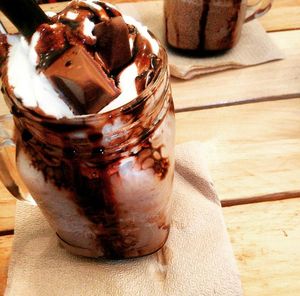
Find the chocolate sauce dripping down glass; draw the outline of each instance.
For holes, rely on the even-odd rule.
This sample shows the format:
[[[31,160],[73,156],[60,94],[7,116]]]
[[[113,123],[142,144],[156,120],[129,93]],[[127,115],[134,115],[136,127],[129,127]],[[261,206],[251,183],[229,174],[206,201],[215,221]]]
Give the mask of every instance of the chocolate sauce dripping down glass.
[[[0,9],[7,17],[17,28],[23,36],[24,35],[29,40],[35,31],[36,31],[37,27],[43,23],[49,23],[49,20],[47,16],[35,1],[36,0],[0,0]]]
[[[199,44],[198,48],[202,50],[206,49],[205,48],[205,44],[207,20],[209,11],[209,3],[206,1],[204,1],[203,4],[203,9],[202,14],[200,20],[200,25],[199,40]]]

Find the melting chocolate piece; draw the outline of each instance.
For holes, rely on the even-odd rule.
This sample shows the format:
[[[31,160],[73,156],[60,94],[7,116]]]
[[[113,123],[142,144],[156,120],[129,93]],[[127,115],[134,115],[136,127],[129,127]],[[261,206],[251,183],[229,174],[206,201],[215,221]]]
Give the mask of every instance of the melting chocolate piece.
[[[119,17],[114,17],[107,21],[99,23],[94,27],[93,33],[97,38],[97,49],[99,54],[104,61],[106,66],[110,71],[118,69],[125,65],[130,61],[131,57],[131,51],[129,41],[129,31],[127,25],[121,16],[117,16]]]
[[[117,88],[113,79],[109,78],[105,72],[92,57],[83,46],[76,45],[66,51],[53,63],[46,69],[44,73],[57,89],[63,94],[67,104],[69,104],[73,111],[79,114],[89,114],[96,113],[118,96],[121,91]]]
[[[39,57],[39,68],[45,68],[49,66],[62,52],[66,50],[68,46],[67,41],[65,36],[65,32],[67,28],[65,25],[61,24],[50,25],[48,24],[42,24],[39,28],[40,37],[36,47],[36,51]]]
[[[94,23],[98,23],[100,20],[91,10],[83,8],[81,9],[67,9],[67,7],[64,11],[57,15],[57,23],[59,22],[69,27],[67,34],[67,36],[69,43],[74,44],[74,42],[86,45],[91,46],[95,45],[96,41],[95,37],[86,35],[85,30],[85,21]]]

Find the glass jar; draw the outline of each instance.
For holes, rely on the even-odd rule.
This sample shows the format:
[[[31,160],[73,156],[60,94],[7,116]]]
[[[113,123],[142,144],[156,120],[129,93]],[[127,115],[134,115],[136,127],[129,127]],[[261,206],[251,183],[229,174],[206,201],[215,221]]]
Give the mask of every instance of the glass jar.
[[[7,86],[7,77],[3,79],[4,95],[13,116],[15,127],[14,140],[16,144],[16,165],[22,180],[53,229],[62,245],[73,254],[114,259],[137,257],[153,253],[163,246],[168,236],[170,221],[170,200],[174,170],[174,108],[171,94],[166,51],[161,47],[159,55],[161,64],[150,85],[135,99],[122,107],[105,113],[76,117],[72,119],[56,119],[44,116],[26,108],[14,97]]]

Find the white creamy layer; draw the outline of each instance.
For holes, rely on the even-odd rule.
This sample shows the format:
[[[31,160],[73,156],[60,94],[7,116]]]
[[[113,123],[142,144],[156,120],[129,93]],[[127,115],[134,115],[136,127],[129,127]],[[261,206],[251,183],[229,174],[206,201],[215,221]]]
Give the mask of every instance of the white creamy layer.
[[[13,88],[14,93],[22,102],[27,108],[39,108],[46,114],[59,119],[64,117],[69,118],[76,117],[72,111],[51,85],[50,81],[46,78],[44,74],[36,72],[37,58],[35,47],[40,37],[40,33],[35,33],[30,44],[23,37],[17,36],[8,36],[8,42],[10,45],[8,60],[8,79],[9,83]],[[119,86],[121,94],[98,113],[104,113],[120,107],[128,103],[137,97],[137,94],[135,82],[138,72],[136,64],[134,62],[123,70],[119,77]],[[145,27],[131,17],[123,16],[126,23],[134,25],[142,36],[148,40],[152,47],[153,54],[159,55],[159,46],[155,39],[152,38]],[[84,24],[85,34],[89,37],[93,36],[92,31],[94,24],[87,20]],[[95,9],[97,5],[91,1],[78,1],[84,2]],[[74,15],[69,15],[71,20]]]
[[[36,38],[39,34],[37,33],[33,36],[31,45],[28,44],[24,37],[14,36],[8,36],[8,41],[10,45],[8,60],[8,81],[13,90],[16,97],[22,100],[23,105],[29,108],[40,108],[44,113],[57,118],[58,119],[64,117],[70,118],[75,116],[69,108],[54,89],[44,74],[36,72],[36,63],[37,55],[34,49]]]

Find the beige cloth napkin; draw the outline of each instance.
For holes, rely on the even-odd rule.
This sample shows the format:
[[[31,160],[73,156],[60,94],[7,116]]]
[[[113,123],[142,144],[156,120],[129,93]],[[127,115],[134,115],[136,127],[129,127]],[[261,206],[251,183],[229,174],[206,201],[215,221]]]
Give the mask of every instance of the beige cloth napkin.
[[[59,246],[53,233],[37,208],[21,203],[17,204],[15,235],[9,271],[6,296],[48,296],[102,295],[107,296],[197,296],[206,295],[235,296],[242,295],[241,285],[235,261],[222,215],[222,211],[207,169],[203,161],[199,143],[194,142],[176,146],[176,168],[173,197],[173,216],[169,238],[162,250],[150,256],[124,261],[111,261],[88,259],[71,255]]]
[[[255,20],[244,25],[241,37],[238,44],[232,49],[221,55],[210,57],[204,57],[198,58],[186,56],[177,53],[168,47],[169,60],[171,75],[183,79],[190,79],[197,75],[221,71],[227,69],[240,68],[264,63],[285,58],[283,54],[273,42],[259,22]],[[163,8],[163,1],[148,1],[146,2],[117,4],[118,7],[124,15],[130,15],[147,26],[149,30],[153,32],[166,48],[164,31]]]

